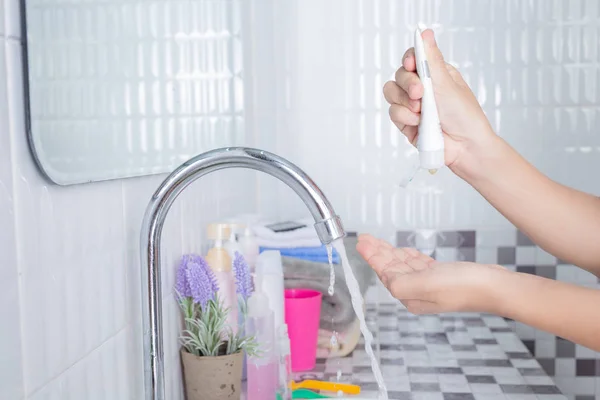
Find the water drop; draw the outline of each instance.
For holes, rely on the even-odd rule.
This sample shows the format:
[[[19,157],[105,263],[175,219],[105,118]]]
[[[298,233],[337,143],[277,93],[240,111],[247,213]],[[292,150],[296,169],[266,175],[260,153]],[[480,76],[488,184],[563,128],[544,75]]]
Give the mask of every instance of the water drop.
[[[333,332],[333,333],[330,340],[330,344],[332,348],[337,348],[338,344],[338,341],[336,332]]]

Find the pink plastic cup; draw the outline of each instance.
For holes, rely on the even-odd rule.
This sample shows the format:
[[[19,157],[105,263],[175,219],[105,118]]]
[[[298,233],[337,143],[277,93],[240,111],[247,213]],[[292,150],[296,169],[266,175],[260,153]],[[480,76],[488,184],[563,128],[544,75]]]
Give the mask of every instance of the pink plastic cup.
[[[313,369],[316,364],[316,358],[321,307],[322,294],[317,291],[306,289],[285,289],[285,320],[288,327],[291,349],[291,364],[293,372],[308,371]]]

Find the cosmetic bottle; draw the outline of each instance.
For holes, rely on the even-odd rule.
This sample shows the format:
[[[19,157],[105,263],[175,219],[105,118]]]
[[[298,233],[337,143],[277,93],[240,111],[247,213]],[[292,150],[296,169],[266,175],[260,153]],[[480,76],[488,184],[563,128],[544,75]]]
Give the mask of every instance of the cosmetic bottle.
[[[260,289],[261,286],[257,286],[257,288],[248,300],[248,312],[246,322],[246,334],[255,337],[259,347],[259,354],[247,356],[247,400],[258,400],[275,399],[278,390],[279,374],[279,365],[277,347],[273,319],[273,313],[270,308],[268,298]],[[257,276],[257,280],[260,281],[260,276]]]
[[[237,223],[229,223],[228,225],[230,230],[228,239],[225,243],[225,247],[229,254],[232,259],[234,259],[236,251],[243,256],[244,256],[242,247],[238,240],[238,234],[245,226]]]
[[[274,324],[276,332],[285,323],[284,306],[285,301],[284,296],[284,279],[281,253],[277,250],[264,251],[258,256],[256,264],[256,276],[260,276],[261,285],[260,290],[268,297],[269,303],[274,314]]]
[[[428,61],[426,55],[425,46],[422,38],[422,34],[426,27],[420,23],[414,34],[414,41],[415,59],[417,72],[423,87],[423,95],[421,101],[421,115],[419,121],[417,147],[419,153],[421,168],[426,169],[432,174],[445,166],[444,149],[444,139],[440,123]]]
[[[259,254],[259,246],[256,240],[255,236],[253,232],[247,223],[242,230],[238,234],[238,242],[240,246],[242,253],[250,268],[251,273],[255,272],[256,265]]]
[[[243,254],[243,251],[238,240],[238,233],[246,226],[236,222],[232,222],[228,224],[230,231],[229,237],[225,244],[225,248],[227,249],[228,253],[232,260],[235,260],[236,254],[237,253],[241,255],[245,258]],[[244,317],[242,310],[238,307],[238,327],[242,328],[245,324]],[[242,380],[246,381],[247,377],[246,360],[246,355],[244,352],[244,361],[242,373]]]
[[[290,386],[290,383],[292,379],[291,358],[291,351],[290,338],[289,340],[287,325],[283,323],[278,331],[278,336],[277,340],[278,346],[278,363],[279,361],[278,369],[279,373],[278,388],[278,398],[282,400],[292,400],[292,390]]]
[[[219,300],[228,311],[227,320],[226,324],[232,331],[235,335],[238,330],[238,305],[235,284],[232,269],[232,259],[227,250],[224,246],[230,235],[230,227],[226,224],[210,224],[207,229],[208,249],[206,260],[214,273],[219,287],[219,293],[218,291]]]

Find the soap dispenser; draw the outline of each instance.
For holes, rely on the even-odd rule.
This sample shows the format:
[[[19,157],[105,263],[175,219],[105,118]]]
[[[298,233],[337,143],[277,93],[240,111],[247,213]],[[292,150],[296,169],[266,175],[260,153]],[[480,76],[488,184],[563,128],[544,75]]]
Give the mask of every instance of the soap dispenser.
[[[229,237],[225,244],[225,248],[226,248],[231,258],[234,259],[235,257],[235,253],[238,253],[243,256],[243,250],[238,240],[237,235],[240,230],[245,226],[240,224],[234,223],[229,223],[228,225],[230,229]]]
[[[234,335],[238,330],[238,307],[235,283],[232,271],[232,259],[225,247],[225,243],[229,238],[231,230],[227,224],[221,224],[217,223],[209,225],[207,231],[208,245],[209,249],[205,258],[215,276],[219,287],[218,296],[224,308],[228,309],[227,321],[226,323]]]

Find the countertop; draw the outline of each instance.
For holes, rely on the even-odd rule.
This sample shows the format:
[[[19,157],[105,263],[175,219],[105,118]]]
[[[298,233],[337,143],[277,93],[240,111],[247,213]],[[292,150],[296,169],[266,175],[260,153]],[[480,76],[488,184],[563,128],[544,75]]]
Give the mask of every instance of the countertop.
[[[541,400],[566,399],[502,317],[471,313],[451,314],[440,316],[416,316],[409,313],[400,304],[381,304],[367,307],[367,323],[376,338],[374,349],[379,358],[390,399],[433,400],[498,400],[502,399],[529,400]],[[364,342],[362,338],[360,343],[350,356],[340,359],[318,360],[315,369],[310,372],[295,374],[295,379],[322,379],[335,381],[338,369],[342,371],[341,381],[360,385],[362,389],[361,397],[377,397],[377,388],[364,347]]]

